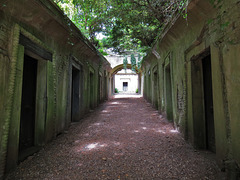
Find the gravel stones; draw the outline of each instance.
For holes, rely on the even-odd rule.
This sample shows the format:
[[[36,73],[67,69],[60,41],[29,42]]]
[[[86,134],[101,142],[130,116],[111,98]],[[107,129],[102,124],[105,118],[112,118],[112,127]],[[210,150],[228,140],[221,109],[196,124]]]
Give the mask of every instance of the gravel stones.
[[[220,171],[216,164],[215,155],[207,151],[197,151],[183,139],[180,133],[175,130],[171,124],[142,98],[114,98],[102,104],[78,123],[72,124],[68,131],[59,136],[39,152],[28,158],[17,167],[13,172],[9,173],[6,179],[60,179],[97,180],[130,179],[145,180],[178,179],[189,180],[210,179],[225,179],[225,174]]]

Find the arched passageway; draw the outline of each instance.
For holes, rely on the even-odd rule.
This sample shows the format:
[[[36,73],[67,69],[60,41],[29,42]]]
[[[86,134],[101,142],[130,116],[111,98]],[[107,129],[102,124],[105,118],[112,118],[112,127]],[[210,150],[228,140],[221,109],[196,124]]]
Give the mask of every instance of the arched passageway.
[[[113,80],[112,83],[113,85],[112,90],[113,88],[113,93],[117,91],[117,92],[126,93],[135,93],[142,94],[142,83],[141,70],[136,67],[135,68],[134,67],[135,71],[132,71],[132,66],[131,64],[127,64],[125,69],[123,64],[120,64],[116,66],[111,70],[111,76]]]
[[[124,65],[122,64],[120,64],[118,65],[113,68],[112,67],[111,74],[116,74],[117,72],[122,70],[123,68],[124,70]],[[135,72],[138,74],[140,74],[141,73],[140,68],[139,70],[136,66],[135,68]],[[132,69],[132,65],[131,64],[127,64],[126,68],[128,69]]]

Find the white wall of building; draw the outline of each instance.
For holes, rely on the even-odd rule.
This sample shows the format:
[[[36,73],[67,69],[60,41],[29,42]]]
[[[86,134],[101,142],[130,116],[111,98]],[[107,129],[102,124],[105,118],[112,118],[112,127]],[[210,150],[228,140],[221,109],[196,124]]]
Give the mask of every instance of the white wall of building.
[[[109,56],[105,56],[105,57],[111,65],[112,69],[113,68],[121,64],[123,64],[123,60],[125,57],[126,56],[116,55],[107,55]],[[131,64],[130,58],[131,60],[130,54],[128,57],[127,55],[128,64]],[[136,61],[138,61],[138,57],[136,54],[135,59],[136,57]]]
[[[138,88],[138,75],[131,71],[132,70],[127,70],[125,71],[124,69],[120,71],[115,75],[115,89],[116,87],[119,91],[120,92],[125,91],[123,92],[135,93]],[[126,90],[124,91],[123,85],[124,81],[126,83],[127,81],[127,92]]]

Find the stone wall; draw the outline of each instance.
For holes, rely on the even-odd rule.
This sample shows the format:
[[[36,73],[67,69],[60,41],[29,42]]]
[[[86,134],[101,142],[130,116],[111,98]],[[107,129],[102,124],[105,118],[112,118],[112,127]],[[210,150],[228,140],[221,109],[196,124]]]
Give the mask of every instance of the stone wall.
[[[214,124],[215,146],[216,150],[212,149],[216,153],[219,164],[222,168],[228,170],[230,176],[235,178],[239,175],[238,168],[240,164],[240,140],[240,134],[238,130],[240,127],[239,115],[240,111],[238,109],[240,101],[240,96],[239,91],[240,85],[238,81],[240,66],[239,62],[240,26],[239,22],[240,12],[239,13],[240,2],[235,0],[228,1],[223,0],[218,3],[212,4],[206,0],[196,0],[189,3],[187,8],[188,18],[184,19],[181,15],[177,14],[168,25],[158,39],[152,49],[152,53],[150,53],[145,57],[143,65],[145,78],[144,97],[154,105],[157,98],[157,108],[171,120],[172,120],[176,128],[180,130],[185,138],[197,148],[204,149],[210,149],[208,144],[206,130],[206,121],[204,93],[203,67],[202,63],[204,58],[209,56],[211,60]],[[153,88],[157,85],[157,88]]]
[[[25,156],[35,152],[45,144],[67,129],[72,121],[80,121],[83,116],[90,108],[94,108],[102,101],[108,98],[110,72],[111,68],[109,63],[81,33],[75,26],[52,1],[44,0],[32,1],[34,0],[21,0],[17,1],[4,1],[0,8],[0,84],[0,153],[0,180],[5,173],[15,167],[20,159],[21,154],[26,153],[19,153],[20,126],[21,120],[22,91],[24,91],[22,87],[24,67],[23,65],[28,56],[37,63],[36,78],[36,83],[34,117],[34,130],[33,145],[27,149],[28,153]],[[74,82],[77,86],[73,85]]]

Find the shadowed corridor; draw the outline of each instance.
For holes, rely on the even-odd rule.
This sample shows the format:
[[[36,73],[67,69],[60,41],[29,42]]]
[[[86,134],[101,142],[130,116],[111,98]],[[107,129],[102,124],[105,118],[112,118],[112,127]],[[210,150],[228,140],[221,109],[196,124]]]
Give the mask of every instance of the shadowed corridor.
[[[214,158],[215,155],[207,151],[197,151],[183,139],[180,133],[174,129],[172,124],[159,114],[152,106],[139,96],[132,97],[121,95],[114,98],[102,104],[78,123],[73,123],[67,132],[57,137],[54,141],[47,145],[39,152],[29,157],[18,166],[17,169],[9,174],[6,179],[85,179],[93,180],[102,179],[143,179],[145,180],[152,179],[224,179],[224,174],[219,171]]]

